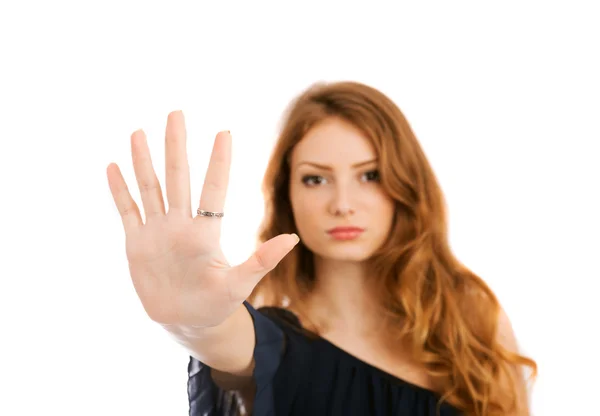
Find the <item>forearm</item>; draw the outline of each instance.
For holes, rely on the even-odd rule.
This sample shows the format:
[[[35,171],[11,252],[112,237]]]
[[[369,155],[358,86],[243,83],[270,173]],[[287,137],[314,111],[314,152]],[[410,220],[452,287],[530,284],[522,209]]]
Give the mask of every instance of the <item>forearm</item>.
[[[239,376],[247,377],[252,375],[253,367],[253,355],[255,344],[255,333],[252,318],[245,306],[241,305],[227,320],[218,326],[207,328],[198,328],[179,326],[163,326],[187,351],[190,355],[214,370]]]

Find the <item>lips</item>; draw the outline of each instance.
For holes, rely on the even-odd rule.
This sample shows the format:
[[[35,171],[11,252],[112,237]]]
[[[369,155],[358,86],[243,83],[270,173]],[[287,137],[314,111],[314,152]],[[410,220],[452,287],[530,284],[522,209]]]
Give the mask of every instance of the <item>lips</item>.
[[[364,229],[357,227],[337,227],[332,229],[328,230],[328,234],[330,234],[334,239],[339,240],[352,240],[360,236],[364,231]]]
[[[328,233],[332,233],[347,232],[362,232],[365,230],[359,227],[336,227],[334,228],[329,230]]]

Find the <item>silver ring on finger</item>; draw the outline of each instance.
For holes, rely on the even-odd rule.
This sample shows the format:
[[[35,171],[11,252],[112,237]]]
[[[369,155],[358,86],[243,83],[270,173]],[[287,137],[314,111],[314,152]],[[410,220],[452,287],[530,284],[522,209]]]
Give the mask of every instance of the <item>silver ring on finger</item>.
[[[206,211],[198,208],[197,213],[199,216],[212,217],[219,217],[219,218],[224,216],[224,213],[222,212],[216,212]]]

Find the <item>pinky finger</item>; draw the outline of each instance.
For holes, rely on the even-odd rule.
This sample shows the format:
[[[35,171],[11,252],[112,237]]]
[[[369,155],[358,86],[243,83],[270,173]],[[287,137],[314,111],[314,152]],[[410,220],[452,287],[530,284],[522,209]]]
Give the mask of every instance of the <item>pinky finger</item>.
[[[132,198],[118,165],[111,163],[107,168],[107,174],[110,190],[122,220],[124,228],[126,233],[133,229],[143,225],[142,220],[138,206]]]

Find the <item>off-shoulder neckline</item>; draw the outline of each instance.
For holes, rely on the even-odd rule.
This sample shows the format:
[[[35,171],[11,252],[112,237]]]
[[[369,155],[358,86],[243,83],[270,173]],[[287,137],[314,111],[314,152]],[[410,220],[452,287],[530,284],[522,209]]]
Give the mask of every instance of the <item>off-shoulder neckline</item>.
[[[438,393],[427,387],[419,385],[397,376],[373,364],[369,363],[349,352],[333,342],[316,333],[304,328],[298,316],[293,312],[285,308],[267,307],[264,309],[275,309],[288,315],[287,319],[281,316],[282,320],[296,329],[308,338],[314,341],[320,342],[329,348],[337,352],[356,364],[386,379],[395,384],[406,386],[415,390],[423,392],[439,397]]]

